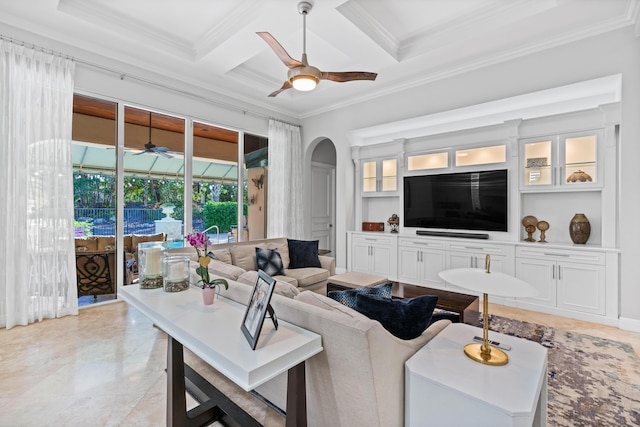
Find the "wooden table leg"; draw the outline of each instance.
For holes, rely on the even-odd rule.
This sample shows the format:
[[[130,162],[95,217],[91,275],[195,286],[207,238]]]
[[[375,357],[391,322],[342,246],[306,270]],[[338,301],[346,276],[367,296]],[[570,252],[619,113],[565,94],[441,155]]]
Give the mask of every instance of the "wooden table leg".
[[[287,399],[286,422],[286,427],[307,427],[306,390],[305,363],[304,361],[288,370],[287,385]]]
[[[194,427],[210,425],[214,421],[220,421],[223,425],[249,427],[260,427],[260,424],[234,402],[226,396],[190,367],[184,364],[183,345],[169,335],[168,340],[167,363],[167,410],[166,426],[171,427]],[[186,405],[186,399],[187,385],[189,392],[200,404],[187,412]],[[304,424],[292,424],[302,426],[306,425],[306,419]],[[304,364],[302,371],[304,376]]]
[[[167,361],[167,426],[182,426],[187,424],[185,379],[183,351],[183,345],[170,336],[168,338]]]

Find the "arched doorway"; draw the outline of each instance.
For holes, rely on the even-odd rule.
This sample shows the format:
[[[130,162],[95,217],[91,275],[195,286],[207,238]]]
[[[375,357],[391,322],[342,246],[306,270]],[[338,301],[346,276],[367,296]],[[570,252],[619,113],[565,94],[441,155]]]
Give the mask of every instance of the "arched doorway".
[[[313,239],[319,240],[319,248],[330,251],[330,254],[335,254],[335,226],[336,206],[335,197],[336,191],[335,187],[336,183],[336,151],[332,141],[328,139],[319,141],[313,150],[311,159],[311,235]]]

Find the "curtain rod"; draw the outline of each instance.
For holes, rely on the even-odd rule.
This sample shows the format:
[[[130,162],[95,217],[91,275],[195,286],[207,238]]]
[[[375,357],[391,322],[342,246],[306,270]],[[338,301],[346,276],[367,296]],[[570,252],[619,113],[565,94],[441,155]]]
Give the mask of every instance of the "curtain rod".
[[[115,74],[119,76],[121,80],[127,79],[135,80],[148,85],[154,86],[197,99],[205,101],[223,108],[228,108],[246,114],[250,114],[260,118],[265,118],[270,119],[271,117],[261,113],[241,108],[237,106],[184,90],[131,74],[127,73],[105,66],[76,58],[70,55],[34,44],[19,40],[0,34],[0,39],[20,46],[26,47],[56,56],[60,56],[75,62],[86,66]]]
[[[270,115],[269,120],[274,120],[279,122],[285,124],[292,126],[301,127],[301,125],[285,121],[271,116]]]

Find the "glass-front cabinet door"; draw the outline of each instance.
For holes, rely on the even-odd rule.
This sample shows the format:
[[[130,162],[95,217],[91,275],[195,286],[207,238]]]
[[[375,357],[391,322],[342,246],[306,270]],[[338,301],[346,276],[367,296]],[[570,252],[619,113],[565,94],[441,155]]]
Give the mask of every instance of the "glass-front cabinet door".
[[[580,133],[559,135],[521,140],[521,190],[526,191],[557,190],[597,189],[602,187],[602,184],[599,171],[601,166],[598,160],[598,141],[601,137],[601,131],[589,131]]]
[[[523,143],[523,149],[524,153],[523,160],[523,187],[537,187],[550,186],[554,184],[553,175],[553,155],[554,141],[551,139],[536,139]]]
[[[397,192],[397,159],[386,159],[362,161],[362,189],[363,195],[386,195]]]
[[[597,145],[598,135],[593,132],[588,134],[561,137],[560,141],[564,161],[562,185],[573,186],[578,186],[592,184],[597,184],[599,178],[597,168]]]

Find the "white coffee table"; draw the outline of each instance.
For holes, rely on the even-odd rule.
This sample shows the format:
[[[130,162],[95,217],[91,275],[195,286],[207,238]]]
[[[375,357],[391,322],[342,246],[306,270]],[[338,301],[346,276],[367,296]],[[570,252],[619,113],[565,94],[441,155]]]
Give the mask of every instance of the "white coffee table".
[[[547,350],[537,343],[493,332],[489,332],[489,339],[510,345],[508,365],[492,366],[477,363],[464,354],[463,347],[472,341],[474,336],[482,336],[482,329],[461,323],[455,323],[448,326],[405,363],[405,426],[423,426],[427,425],[460,427],[465,426],[483,427],[518,426],[547,426]]]

